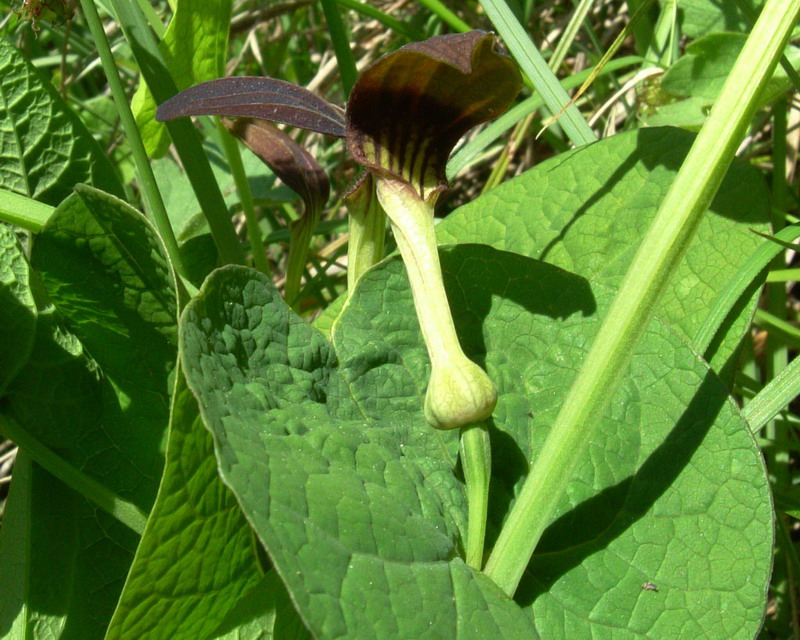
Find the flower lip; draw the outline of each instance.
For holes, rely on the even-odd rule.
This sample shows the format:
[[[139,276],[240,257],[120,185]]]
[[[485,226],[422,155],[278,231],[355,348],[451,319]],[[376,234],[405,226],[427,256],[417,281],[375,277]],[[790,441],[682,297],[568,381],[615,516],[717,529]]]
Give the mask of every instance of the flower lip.
[[[346,134],[344,117],[340,108],[335,106],[304,88],[285,81],[267,77],[242,76],[222,78],[202,83],[186,89],[158,106],[156,118],[159,122],[186,116],[207,115],[219,115],[231,117],[246,117],[276,122],[342,138]]]
[[[362,72],[353,88],[346,108],[347,144],[356,161],[379,173],[384,173],[411,183],[423,200],[446,185],[445,166],[453,147],[468,130],[499,115],[506,110],[516,96],[522,84],[521,76],[514,62],[496,49],[495,35],[480,31],[435,37],[423,42],[409,44],[380,58]]]

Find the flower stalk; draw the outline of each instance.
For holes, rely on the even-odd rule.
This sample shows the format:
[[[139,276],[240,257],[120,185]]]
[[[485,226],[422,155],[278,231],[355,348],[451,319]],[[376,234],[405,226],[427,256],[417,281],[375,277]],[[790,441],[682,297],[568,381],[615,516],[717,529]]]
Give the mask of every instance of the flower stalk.
[[[423,200],[409,183],[388,177],[376,177],[377,198],[390,220],[396,241],[407,270],[419,323],[431,362],[431,373],[425,398],[424,411],[427,422],[437,429],[461,428],[460,452],[468,503],[468,532],[466,544],[466,563],[479,571],[482,567],[491,467],[491,453],[488,431],[484,421],[491,416],[497,401],[497,391],[486,372],[464,354],[457,335],[445,291],[434,231],[432,201],[437,197],[435,192],[429,200]]]
[[[375,180],[378,199],[390,220],[399,250],[406,266],[419,321],[431,362],[431,375],[425,400],[424,410],[427,421],[437,429],[449,429],[461,427],[482,421],[491,415],[497,400],[495,387],[484,371],[464,354],[457,336],[443,282],[434,231],[433,208],[430,202],[422,199],[409,184],[393,178],[383,177]]]

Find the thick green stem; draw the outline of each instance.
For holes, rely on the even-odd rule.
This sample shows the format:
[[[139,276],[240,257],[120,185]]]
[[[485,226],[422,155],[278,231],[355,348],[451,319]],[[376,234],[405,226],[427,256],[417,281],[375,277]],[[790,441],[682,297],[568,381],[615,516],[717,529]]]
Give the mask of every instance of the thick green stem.
[[[421,329],[431,361],[432,370],[425,401],[425,412],[428,423],[437,428],[447,429],[465,426],[482,421],[490,416],[496,403],[496,389],[484,371],[465,356],[458,340],[444,287],[434,231],[432,205],[420,198],[410,184],[389,178],[376,178],[376,189],[378,198],[392,224],[395,237],[406,267]]]
[[[468,505],[468,527],[466,551],[466,564],[477,570],[482,569],[491,469],[491,450],[488,430],[484,422],[461,428],[460,452],[465,481]]]
[[[378,201],[372,176],[368,174],[362,184],[344,199],[349,212],[348,221],[348,263],[347,278],[348,296],[352,294],[356,284],[364,273],[383,258],[386,227],[386,214]]]
[[[627,273],[540,453],[524,484],[487,563],[486,572],[506,593],[513,594],[537,544],[577,467],[607,406],[620,384],[639,339],[650,322],[658,301],[722,180],[751,119],[765,84],[770,78],[800,12],[800,0],[768,0],[713,109],[663,202]]]
[[[306,265],[310,243],[316,226],[310,217],[303,217],[291,223],[289,250],[284,291],[286,303],[298,312],[301,279]]]
[[[39,232],[55,210],[55,208],[27,197],[5,189],[0,188],[0,220],[10,223],[35,233]]]
[[[366,213],[362,220],[357,220],[354,215],[349,215],[348,268],[347,274],[348,286],[348,293],[352,292],[360,277],[370,268],[379,262],[383,257],[386,228],[386,216],[376,199],[374,210]]]
[[[184,265],[180,250],[160,193],[137,126],[126,95],[118,74],[115,60],[93,0],[81,0],[82,8],[97,48],[116,106],[131,151],[145,203],[145,207],[161,238],[175,270],[181,278],[188,280],[188,272]]]

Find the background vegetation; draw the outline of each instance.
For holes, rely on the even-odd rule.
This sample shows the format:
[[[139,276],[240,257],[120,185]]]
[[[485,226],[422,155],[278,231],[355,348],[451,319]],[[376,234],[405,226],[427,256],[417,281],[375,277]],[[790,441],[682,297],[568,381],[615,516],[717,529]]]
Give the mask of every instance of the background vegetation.
[[[662,0],[645,7],[632,27],[625,28],[643,1],[509,0],[508,7],[528,32],[562,85],[573,94],[593,69],[600,72],[575,103],[598,139],[646,127],[673,125],[695,132],[702,126],[752,23],[747,1]],[[337,105],[344,104],[356,70],[403,44],[439,34],[494,27],[479,3],[409,0],[316,2],[311,0],[262,1],[236,0],[232,8],[223,69],[184,69],[184,86],[199,74],[271,76],[304,86]],[[78,8],[70,18],[28,20],[36,2],[0,2],[0,36],[34,64],[75,112],[110,160],[128,203],[143,211],[149,208],[129,140],[112,97],[105,72],[84,15]],[[287,279],[289,225],[303,215],[303,202],[248,150],[231,152],[223,133],[209,120],[199,122],[204,146],[248,262],[267,274],[281,290]],[[451,211],[572,146],[562,124],[550,124],[551,114],[528,84],[507,119],[471,135],[455,153],[448,168],[452,184],[439,201],[436,215],[445,218]],[[774,570],[762,638],[800,638],[800,471],[797,458],[800,405],[795,398],[768,421],[759,435],[778,514]],[[789,236],[765,270],[756,264],[742,288],[763,289],[735,371],[733,394],[744,405],[790,366],[800,348],[800,260]],[[158,185],[193,282],[197,287],[218,261],[202,208],[174,149],[160,131],[152,131],[137,61],[109,2],[96,0],[125,92],[133,102]],[[347,215],[343,199],[359,173],[341,141],[296,130],[291,135],[320,162],[331,180],[331,196],[311,240],[296,311],[311,322],[346,290]],[[800,149],[800,109],[791,74],[780,70],[769,86],[737,156],[761,172],[771,191],[772,235],[798,222],[797,156]],[[139,1],[156,36],[165,37],[175,3]],[[14,469],[15,446],[6,439],[0,443],[0,499],[5,500]],[[800,48],[791,47],[785,56],[792,68],[800,67]],[[66,194],[48,194],[43,200],[55,206]],[[256,215],[258,234],[247,220],[248,209]],[[251,251],[259,235],[265,252]],[[597,65],[610,50],[614,55],[601,67]],[[342,17],[339,30],[331,12]]]

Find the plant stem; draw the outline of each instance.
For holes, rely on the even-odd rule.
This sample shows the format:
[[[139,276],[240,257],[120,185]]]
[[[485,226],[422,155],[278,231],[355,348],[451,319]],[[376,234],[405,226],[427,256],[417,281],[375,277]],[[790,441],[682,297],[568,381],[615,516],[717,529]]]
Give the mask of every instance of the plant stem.
[[[420,0],[420,4],[426,7],[441,20],[449,26],[455,31],[460,32],[466,32],[471,30],[470,26],[462,20],[439,0]]]
[[[262,238],[251,190],[245,173],[238,142],[227,130],[219,118],[215,118],[217,129],[232,176],[239,196],[247,227],[247,236],[249,240],[254,267],[271,278],[271,269],[267,259],[265,246]]]
[[[638,341],[652,318],[658,301],[723,178],[756,108],[761,91],[772,74],[800,11],[800,0],[768,0],[723,88],[719,98],[666,196],[623,281],[612,305],[572,386],[540,453],[523,486],[484,570],[508,595],[513,594],[540,538],[575,471],[607,406],[621,383]]]
[[[796,358],[785,367],[760,390],[751,401],[746,404],[742,410],[742,414],[754,432],[758,431],[771,420],[800,394],[800,358]],[[772,439],[785,437],[784,433],[777,432],[772,435]],[[790,481],[785,481],[786,486],[790,485]],[[781,449],[782,454],[786,449]]]
[[[786,170],[787,146],[786,140],[788,103],[785,97],[776,102],[773,107],[773,161],[772,192],[773,214],[772,229],[773,233],[780,232],[785,225],[785,217],[783,213],[787,198]],[[769,335],[767,340],[765,358],[765,383],[772,381],[785,369],[789,361],[788,348],[773,336]],[[770,474],[780,484],[786,486],[791,484],[789,465],[789,453],[785,447],[764,452]],[[787,311],[787,297],[785,283],[772,283],[767,285],[767,311],[778,318],[786,319]],[[784,431],[776,420],[772,420],[765,426],[764,435],[767,439],[777,440],[782,436]],[[781,252],[771,263],[771,269],[786,268],[785,252]]]
[[[484,544],[488,506],[489,487],[491,476],[491,452],[490,439],[487,427],[483,422],[461,428],[460,441],[460,452],[465,481],[468,506],[468,528],[466,550],[466,564],[477,570],[481,570],[483,563]]]
[[[300,284],[306,266],[310,244],[316,224],[311,213],[306,211],[304,216],[290,223],[290,234],[289,253],[287,263],[284,291],[286,303],[296,311],[299,311]]]
[[[223,263],[244,264],[244,256],[235,234],[226,205],[196,130],[189,119],[183,118],[165,123],[205,216]],[[119,22],[143,76],[157,103],[163,102],[177,93],[177,89],[148,25],[137,4],[117,0],[111,0]]]
[[[348,296],[352,294],[359,279],[365,272],[383,258],[386,229],[386,214],[378,201],[372,176],[368,173],[363,184],[345,198],[345,203],[348,209],[348,228],[349,232],[348,247],[347,280]]]
[[[134,504],[121,498],[99,482],[83,473],[55,453],[38,439],[30,434],[20,425],[6,416],[0,415],[0,433],[16,444],[37,463],[54,476],[107,512],[139,535],[143,533],[148,516]]]
[[[39,232],[56,209],[53,207],[30,198],[5,189],[0,188],[0,220],[7,222],[35,233]]]
[[[188,281],[188,272],[183,262],[179,247],[160,193],[137,126],[117,71],[117,67],[98,13],[93,0],[81,0],[82,8],[91,33],[97,47],[98,53],[111,90],[127,141],[130,146],[140,186],[141,186],[146,209],[158,232],[176,272],[182,278]]]

